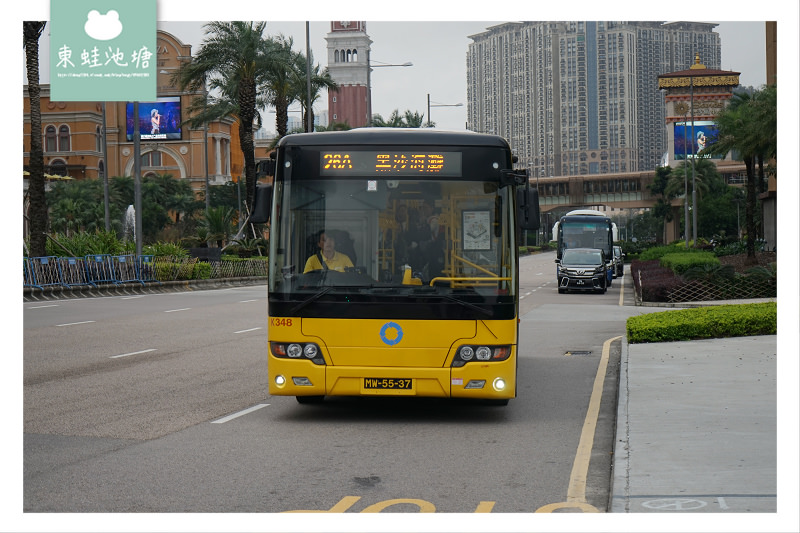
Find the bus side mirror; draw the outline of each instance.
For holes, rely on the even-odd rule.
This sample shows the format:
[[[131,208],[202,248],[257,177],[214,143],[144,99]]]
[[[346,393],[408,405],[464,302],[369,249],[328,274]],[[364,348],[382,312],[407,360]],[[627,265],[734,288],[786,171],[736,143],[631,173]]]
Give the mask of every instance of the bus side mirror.
[[[527,230],[538,230],[540,227],[540,212],[538,190],[526,187],[517,189],[517,224],[520,229]]]
[[[259,224],[268,223],[270,216],[272,197],[272,185],[267,185],[257,184],[253,203],[253,207],[248,222],[254,224]]]

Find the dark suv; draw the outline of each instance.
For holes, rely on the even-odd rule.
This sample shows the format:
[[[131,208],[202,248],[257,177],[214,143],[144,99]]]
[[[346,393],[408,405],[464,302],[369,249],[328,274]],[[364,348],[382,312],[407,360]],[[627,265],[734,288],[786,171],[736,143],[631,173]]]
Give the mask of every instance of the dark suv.
[[[624,254],[620,246],[613,246],[613,256],[614,272],[613,277],[615,278],[622,277],[624,273]]]
[[[600,293],[605,293],[608,286],[608,273],[605,254],[602,249],[584,248],[564,249],[560,262],[557,259],[557,276],[559,293],[563,293],[569,290],[589,290]]]

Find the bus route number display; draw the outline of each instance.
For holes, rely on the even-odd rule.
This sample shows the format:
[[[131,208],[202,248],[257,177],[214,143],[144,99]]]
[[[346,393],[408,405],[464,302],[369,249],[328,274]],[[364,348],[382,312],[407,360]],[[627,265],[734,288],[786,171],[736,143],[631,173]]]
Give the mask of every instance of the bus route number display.
[[[320,176],[383,175],[412,176],[426,175],[461,176],[461,152],[431,152],[410,150],[408,151],[321,151]]]

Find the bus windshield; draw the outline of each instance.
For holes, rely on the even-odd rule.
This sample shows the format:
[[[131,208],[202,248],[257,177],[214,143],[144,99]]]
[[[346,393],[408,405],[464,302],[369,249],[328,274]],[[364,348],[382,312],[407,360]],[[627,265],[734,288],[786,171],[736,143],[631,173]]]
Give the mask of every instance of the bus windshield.
[[[608,257],[611,252],[611,227],[610,223],[607,219],[601,220],[569,220],[568,218],[561,221],[560,226],[559,244],[562,250],[570,248],[593,248],[602,249]]]
[[[270,234],[271,246],[269,286],[271,296],[290,305],[292,313],[300,315],[330,312],[329,304],[339,302],[387,303],[397,301],[406,306],[413,302],[425,310],[407,310],[420,316],[452,317],[452,313],[440,309],[450,306],[460,309],[459,316],[472,312],[484,317],[494,304],[515,301],[515,263],[512,188],[498,186],[497,181],[467,181],[446,176],[422,179],[415,176],[390,176],[398,179],[375,179],[357,176],[311,177],[294,174],[291,179],[276,180],[274,193],[276,197]],[[398,309],[384,306],[372,306],[373,312],[379,309]],[[439,314],[430,311],[430,306],[440,306]]]

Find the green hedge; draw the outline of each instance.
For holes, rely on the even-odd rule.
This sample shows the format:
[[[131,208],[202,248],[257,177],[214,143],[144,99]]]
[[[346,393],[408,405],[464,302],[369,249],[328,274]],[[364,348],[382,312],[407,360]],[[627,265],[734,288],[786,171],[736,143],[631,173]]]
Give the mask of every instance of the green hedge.
[[[703,269],[706,265],[711,266],[716,266],[720,265],[720,261],[713,253],[704,251],[694,252],[684,252],[679,252],[666,254],[661,257],[660,262],[661,266],[671,269],[675,274],[680,275],[691,269],[698,267]]]
[[[206,262],[175,262],[155,261],[152,267],[154,270],[154,277],[159,281],[169,281],[211,279],[212,269],[211,264]]]
[[[669,311],[631,317],[627,320],[626,327],[628,343],[669,342],[702,339],[777,334],[777,304],[773,302],[762,303],[715,306]]]

